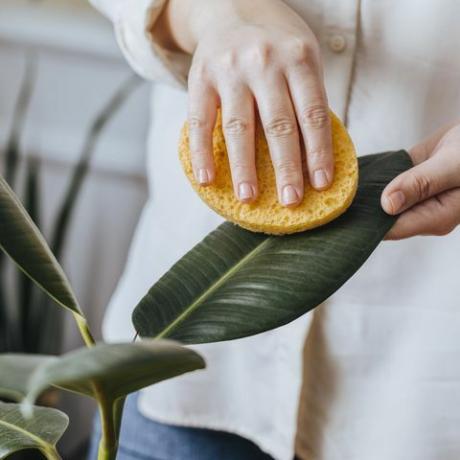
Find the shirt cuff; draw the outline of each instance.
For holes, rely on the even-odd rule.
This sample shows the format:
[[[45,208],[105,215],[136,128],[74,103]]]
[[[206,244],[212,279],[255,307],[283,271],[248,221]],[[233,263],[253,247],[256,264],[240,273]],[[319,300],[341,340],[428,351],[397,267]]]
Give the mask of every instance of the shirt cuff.
[[[138,74],[147,79],[167,83],[176,87],[185,88],[191,61],[191,57],[185,53],[171,52],[158,44],[152,31],[168,0],[125,0],[117,10],[114,20],[115,31],[118,43],[125,57],[131,66]]]

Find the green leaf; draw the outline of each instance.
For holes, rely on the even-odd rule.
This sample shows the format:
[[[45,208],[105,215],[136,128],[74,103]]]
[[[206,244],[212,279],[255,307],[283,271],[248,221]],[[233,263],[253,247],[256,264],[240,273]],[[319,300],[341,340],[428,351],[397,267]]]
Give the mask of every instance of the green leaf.
[[[37,317],[36,304],[33,300],[37,293],[37,289],[32,280],[20,270],[18,273],[17,299],[18,303],[19,330],[15,333],[21,338],[21,351],[40,353],[41,351],[37,345],[37,338],[42,332],[42,328],[36,328],[37,321],[42,319],[41,324],[46,323],[46,317]],[[40,169],[40,162],[38,158],[28,157],[26,165],[26,176],[23,203],[29,215],[38,228],[40,227],[40,187],[39,183]],[[59,311],[54,308],[53,311]]]
[[[42,289],[60,305],[70,310],[80,318],[84,318],[71,287],[61,267],[52,253],[40,232],[12,190],[4,179],[0,176],[0,246],[27,276],[28,276]]]
[[[55,460],[61,458],[56,450],[56,444],[65,431],[68,425],[68,417],[63,413],[55,409],[39,407],[34,407],[31,418],[26,418],[22,415],[20,405],[16,404],[12,404],[0,403],[0,459],[4,459],[14,453],[28,449],[32,449],[40,451],[48,460]]]
[[[45,364],[56,360],[57,358],[52,356],[38,355],[32,355],[9,353],[0,355],[0,398],[18,402],[22,401],[26,397],[28,390],[28,381],[37,368]]]
[[[292,321],[320,304],[334,293],[361,267],[395,222],[395,218],[384,213],[380,205],[380,196],[386,184],[397,175],[412,166],[407,152],[399,151],[360,158],[360,184],[354,203],[344,215],[329,224],[317,229],[297,234],[280,237],[249,232],[229,223],[222,224],[174,265],[150,290],[133,312],[133,323],[141,337],[173,338],[184,343],[201,343],[234,339],[255,334],[281,326]]]
[[[204,361],[196,352],[171,341],[156,340],[135,343],[107,344],[102,343],[90,348],[79,349],[38,367],[29,379],[26,403],[32,404],[42,392],[51,386],[58,386],[68,390],[93,397],[97,399],[103,398],[109,401],[113,402],[122,397],[155,383],[192,371],[206,367]]]

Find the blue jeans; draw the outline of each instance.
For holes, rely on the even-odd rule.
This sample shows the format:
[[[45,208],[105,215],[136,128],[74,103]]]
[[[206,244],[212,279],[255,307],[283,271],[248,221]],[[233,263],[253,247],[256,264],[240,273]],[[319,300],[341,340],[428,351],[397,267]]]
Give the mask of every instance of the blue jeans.
[[[131,395],[126,402],[120,437],[120,442],[117,460],[273,460],[270,456],[264,453],[253,443],[246,439],[236,435],[224,432],[204,429],[181,427],[158,423],[143,416],[137,409],[137,395]],[[97,447],[100,435],[100,426],[97,418],[91,445],[88,460],[97,460]]]

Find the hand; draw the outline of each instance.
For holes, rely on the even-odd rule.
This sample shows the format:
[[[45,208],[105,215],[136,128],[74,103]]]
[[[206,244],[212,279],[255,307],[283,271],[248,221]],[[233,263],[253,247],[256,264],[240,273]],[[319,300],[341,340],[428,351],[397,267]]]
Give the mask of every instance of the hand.
[[[393,240],[407,238],[418,235],[446,235],[456,228],[460,223],[460,123],[442,129],[427,140],[412,148],[409,152],[415,166],[397,177],[385,188],[381,200],[383,209],[388,213],[393,215],[400,214],[396,224],[385,238]]]
[[[300,17],[283,2],[276,0],[170,0],[170,21],[175,43],[182,49],[194,54],[189,77],[189,111],[190,145],[195,176],[200,185],[212,184],[215,174],[212,153],[212,133],[218,108],[222,108],[223,126],[228,152],[235,194],[241,202],[250,202],[256,199],[258,193],[255,160],[255,117],[258,110],[268,142],[276,175],[279,202],[286,206],[294,206],[302,200],[304,192],[304,178],[302,166],[302,145],[306,145],[306,162],[310,182],[318,191],[327,188],[332,182],[334,171],[328,104],[324,87],[319,46],[311,30]]]

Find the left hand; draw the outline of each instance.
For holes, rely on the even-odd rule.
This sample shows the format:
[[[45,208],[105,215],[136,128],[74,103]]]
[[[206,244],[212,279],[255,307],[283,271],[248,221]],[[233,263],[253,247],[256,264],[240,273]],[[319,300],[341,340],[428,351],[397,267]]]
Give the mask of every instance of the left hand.
[[[397,240],[419,235],[446,235],[455,229],[460,223],[460,122],[441,129],[430,138],[412,148],[409,153],[415,166],[395,178],[385,189],[382,195],[381,202],[383,208],[389,215],[400,215],[396,223],[387,235],[386,239]]]

